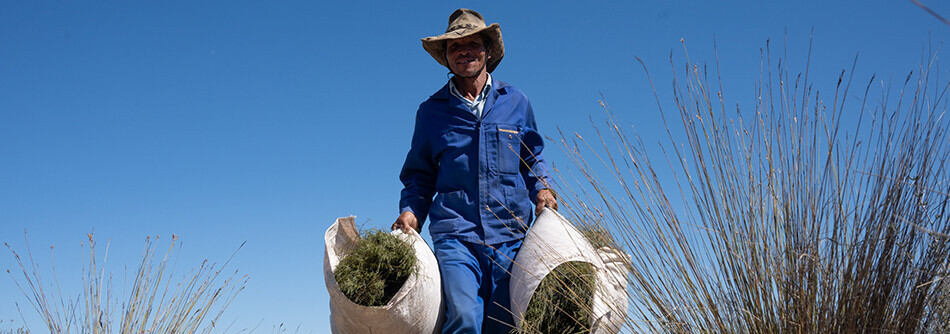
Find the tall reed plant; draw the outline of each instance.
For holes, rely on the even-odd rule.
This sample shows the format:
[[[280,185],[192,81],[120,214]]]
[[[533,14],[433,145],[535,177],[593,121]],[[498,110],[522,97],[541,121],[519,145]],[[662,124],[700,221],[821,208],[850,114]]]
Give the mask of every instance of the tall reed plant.
[[[28,244],[25,258],[6,243],[20,269],[16,272],[7,270],[20,290],[43,321],[44,332],[62,334],[75,333],[94,334],[125,333],[209,333],[216,328],[223,312],[245,286],[248,277],[235,271],[229,272],[224,271],[234,254],[220,265],[204,261],[194,270],[184,275],[176,275],[174,265],[175,253],[180,247],[177,236],[173,235],[164,253],[155,247],[159,238],[147,237],[142,253],[142,258],[131,282],[120,282],[128,287],[129,295],[113,295],[112,276],[106,273],[97,254],[97,244],[92,234],[88,234],[88,243],[83,243],[88,249],[88,262],[84,263],[81,279],[82,291],[75,296],[63,293],[53,267],[53,281],[44,280],[44,272],[35,260]],[[28,326],[22,330],[29,332]]]
[[[556,170],[562,209],[577,226],[594,226],[610,231],[617,245],[632,257],[628,279],[630,299],[624,330],[639,333],[911,333],[931,330],[947,323],[947,271],[950,254],[950,142],[947,98],[948,82],[938,80],[932,57],[898,82],[855,78],[855,64],[831,76],[810,73],[811,49],[801,72],[790,69],[786,58],[772,56],[768,42],[761,54],[761,76],[754,82],[730,83],[756,87],[746,104],[737,104],[723,89],[718,58],[712,66],[691,62],[684,43],[685,65],[670,60],[673,71],[672,101],[662,102],[654,87],[655,108],[664,117],[668,138],[658,155],[603,102],[606,117],[593,138],[562,132],[558,142],[571,161],[569,166]]]

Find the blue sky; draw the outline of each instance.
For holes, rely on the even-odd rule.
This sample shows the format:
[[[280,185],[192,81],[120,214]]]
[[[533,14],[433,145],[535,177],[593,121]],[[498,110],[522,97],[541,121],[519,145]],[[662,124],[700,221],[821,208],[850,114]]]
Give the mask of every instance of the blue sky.
[[[670,1],[420,2],[250,2],[0,1],[0,238],[22,251],[24,228],[41,264],[48,264],[45,248],[56,244],[58,273],[66,288],[79,277],[84,235],[93,230],[100,244],[110,243],[108,267],[119,276],[134,265],[146,235],[180,235],[182,246],[179,270],[186,271],[205,258],[222,261],[246,239],[232,266],[251,277],[247,287],[224,317],[236,320],[236,328],[284,324],[318,333],[327,331],[328,299],[322,276],[323,234],[336,217],[354,214],[364,227],[388,228],[397,213],[398,173],[406,153],[417,105],[446,82],[446,71],[424,52],[418,39],[444,31],[448,14],[457,7],[471,7],[501,25],[507,54],[493,75],[522,89],[531,99],[541,132],[554,137],[557,130],[589,132],[588,117],[601,115],[598,101],[603,95],[622,121],[637,127],[646,139],[663,135],[653,96],[636,56],[647,62],[662,98],[669,96],[671,51],[678,65],[684,60],[680,38],[685,39],[693,63],[712,62],[716,38],[728,102],[745,104],[759,73],[760,50],[770,38],[773,52],[780,55],[786,36],[791,66],[803,67],[810,33],[813,28],[812,80],[828,88],[859,52],[857,81],[865,82],[872,72],[887,83],[900,81],[917,66],[929,44],[943,58],[950,29],[908,1],[865,1],[709,2]],[[20,319],[13,302],[24,300],[8,277],[0,279],[0,319]],[[566,163],[553,144],[547,156],[554,164]],[[935,11],[950,16],[950,4],[929,1]],[[13,268],[12,256],[1,255],[0,268]]]

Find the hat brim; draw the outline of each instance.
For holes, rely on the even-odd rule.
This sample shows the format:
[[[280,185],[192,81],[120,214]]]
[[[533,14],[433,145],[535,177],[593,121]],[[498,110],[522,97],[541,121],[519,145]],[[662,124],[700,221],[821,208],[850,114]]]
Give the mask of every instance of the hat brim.
[[[445,67],[449,68],[445,55],[445,47],[448,40],[463,38],[477,34],[484,34],[493,42],[487,63],[487,68],[488,72],[493,72],[504,56],[504,47],[499,24],[495,23],[488,26],[480,28],[461,31],[454,31],[435,36],[426,37],[421,39],[423,48],[438,62]]]

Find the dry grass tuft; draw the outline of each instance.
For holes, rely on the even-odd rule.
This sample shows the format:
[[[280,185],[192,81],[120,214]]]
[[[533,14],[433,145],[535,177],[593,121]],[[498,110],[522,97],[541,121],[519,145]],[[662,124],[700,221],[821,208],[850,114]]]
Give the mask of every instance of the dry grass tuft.
[[[12,319],[8,321],[0,320],[0,334],[28,334],[30,333],[28,329],[24,327],[16,325]]]
[[[173,268],[169,267],[176,249],[177,237],[173,237],[167,249],[163,254],[156,251],[157,238],[146,238],[142,258],[132,282],[130,292],[121,303],[111,293],[111,275],[107,276],[96,253],[96,241],[90,233],[87,242],[89,257],[83,269],[81,298],[71,298],[61,292],[58,278],[53,267],[53,282],[43,281],[42,271],[34,259],[31,251],[27,245],[27,257],[23,258],[9,244],[5,244],[16,260],[20,270],[17,274],[7,270],[18,287],[44,322],[46,333],[88,333],[92,334],[125,333],[209,333],[215,328],[223,312],[245,286],[247,279],[236,271],[230,274],[222,272],[233,256],[219,266],[204,260],[196,270],[180,278],[175,277]],[[12,333],[26,333],[31,332],[27,326]]]

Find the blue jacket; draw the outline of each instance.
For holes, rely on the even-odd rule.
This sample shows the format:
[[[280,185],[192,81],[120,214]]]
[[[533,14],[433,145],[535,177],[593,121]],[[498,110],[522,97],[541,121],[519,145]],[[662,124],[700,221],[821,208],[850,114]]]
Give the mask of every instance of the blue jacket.
[[[401,193],[400,210],[413,212],[418,219],[421,227],[427,216],[431,222],[429,229],[433,240],[452,237],[472,242],[494,244],[523,238],[533,219],[533,203],[539,190],[547,188],[550,182],[542,156],[543,142],[537,131],[532,109],[526,95],[516,88],[495,79],[480,121],[459,98],[451,94],[447,84],[421,104],[417,112],[411,146],[400,174],[404,187]]]

